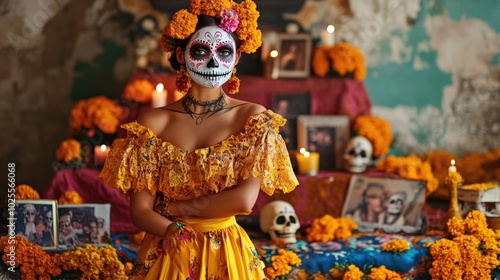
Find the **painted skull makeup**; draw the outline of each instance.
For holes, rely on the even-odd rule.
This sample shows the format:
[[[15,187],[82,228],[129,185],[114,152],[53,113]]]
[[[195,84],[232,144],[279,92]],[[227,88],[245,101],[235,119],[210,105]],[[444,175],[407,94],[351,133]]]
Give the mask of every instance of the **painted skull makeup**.
[[[188,44],[184,54],[187,71],[194,82],[205,87],[214,88],[222,85],[229,80],[231,74],[236,62],[236,47],[234,39],[230,34],[218,27],[214,26],[208,26],[201,29],[194,34],[191,40]]]

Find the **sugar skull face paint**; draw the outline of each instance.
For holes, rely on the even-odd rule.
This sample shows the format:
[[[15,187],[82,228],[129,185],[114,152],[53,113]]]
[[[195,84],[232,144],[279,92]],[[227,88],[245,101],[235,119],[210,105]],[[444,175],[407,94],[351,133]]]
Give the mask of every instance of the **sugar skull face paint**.
[[[236,47],[234,39],[227,32],[216,26],[211,26],[202,28],[194,34],[191,40],[188,44],[184,53],[187,70],[193,81],[200,85],[211,88],[214,88],[222,85],[229,80],[231,74],[236,62]]]

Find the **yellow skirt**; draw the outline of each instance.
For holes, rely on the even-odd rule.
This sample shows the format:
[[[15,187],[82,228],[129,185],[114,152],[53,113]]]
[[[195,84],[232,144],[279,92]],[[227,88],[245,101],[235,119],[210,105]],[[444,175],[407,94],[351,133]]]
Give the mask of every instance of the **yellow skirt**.
[[[252,242],[244,230],[237,224],[234,215],[233,217],[213,219],[183,219],[178,222],[188,225],[194,230],[194,234],[187,238],[181,238],[172,235],[161,238],[147,233],[138,252],[137,263],[129,279],[152,279],[157,280],[162,279],[171,280],[180,279],[184,280],[189,279],[215,279],[255,280],[266,279],[263,270],[265,265],[259,258]]]

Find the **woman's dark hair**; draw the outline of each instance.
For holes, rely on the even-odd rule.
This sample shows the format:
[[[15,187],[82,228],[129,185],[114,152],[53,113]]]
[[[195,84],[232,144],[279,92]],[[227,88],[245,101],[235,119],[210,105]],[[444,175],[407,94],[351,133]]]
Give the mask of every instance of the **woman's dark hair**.
[[[221,20],[218,18],[213,17],[204,15],[198,15],[198,21],[197,25],[195,29],[196,31],[204,27],[211,26],[216,26],[220,24]],[[169,59],[171,67],[175,70],[180,70],[181,65],[178,61],[174,51]],[[185,39],[175,39],[175,45],[184,51],[192,35]],[[235,41],[236,45],[236,49],[238,49],[240,45],[240,42],[236,34],[233,32],[229,34],[231,35]]]

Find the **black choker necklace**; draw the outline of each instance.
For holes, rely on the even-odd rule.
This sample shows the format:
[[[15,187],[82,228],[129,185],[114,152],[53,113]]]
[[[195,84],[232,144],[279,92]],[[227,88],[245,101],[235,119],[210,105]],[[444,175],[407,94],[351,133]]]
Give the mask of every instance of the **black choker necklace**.
[[[213,115],[222,110],[223,110],[227,103],[225,99],[225,94],[222,92],[220,96],[217,99],[209,101],[204,101],[198,100],[194,98],[189,94],[182,100],[182,104],[185,111],[187,113],[194,119],[196,120],[196,126],[202,123],[205,117],[208,118]],[[205,110],[201,113],[196,113],[198,107],[203,107]]]

